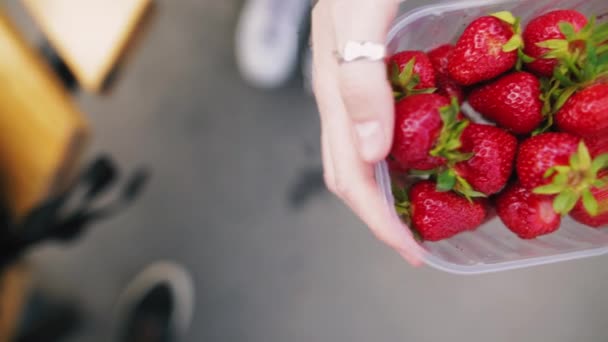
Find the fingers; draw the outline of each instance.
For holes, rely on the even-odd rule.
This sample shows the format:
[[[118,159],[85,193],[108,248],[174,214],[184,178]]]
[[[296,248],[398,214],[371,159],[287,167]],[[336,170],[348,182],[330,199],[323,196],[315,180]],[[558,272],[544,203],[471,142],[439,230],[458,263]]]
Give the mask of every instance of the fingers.
[[[325,170],[325,180],[329,189],[346,202],[351,208],[370,228],[375,235],[381,240],[398,251],[406,260],[415,265],[420,263],[418,248],[409,231],[400,224],[396,216],[389,209],[375,181],[373,164],[363,160],[355,146],[355,127],[342,99],[338,78],[338,65],[332,53],[335,45],[333,35],[328,33],[331,29],[321,25],[328,15],[327,9],[322,1],[315,9],[313,16],[314,69],[313,74],[313,87],[321,115],[322,129],[323,158]]]
[[[392,92],[388,82],[384,63],[376,61],[358,61],[339,65],[339,86],[344,104],[353,124],[356,145],[363,160],[371,163],[384,159],[389,152],[391,146],[393,131],[394,112]],[[333,0],[331,11],[332,20],[335,24],[335,37],[337,50],[341,52],[348,41],[367,41],[384,45],[389,27],[395,17],[398,6],[397,0]]]
[[[403,227],[389,209],[375,181],[373,166],[362,160],[353,145],[353,135],[351,121],[343,108],[333,107],[326,107],[322,114],[327,129],[328,143],[331,157],[333,155],[334,188],[338,196],[342,198],[361,219],[366,223],[377,238],[393,248],[413,264],[418,264],[419,256],[417,252],[418,247],[409,231]],[[340,94],[336,86],[334,95]]]

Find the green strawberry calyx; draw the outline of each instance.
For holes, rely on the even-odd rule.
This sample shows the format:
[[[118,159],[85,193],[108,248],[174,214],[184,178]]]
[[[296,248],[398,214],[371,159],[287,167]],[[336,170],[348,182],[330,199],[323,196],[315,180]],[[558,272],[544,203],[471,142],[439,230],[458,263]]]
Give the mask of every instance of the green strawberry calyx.
[[[399,65],[393,61],[390,66],[390,81],[393,88],[393,95],[396,100],[399,100],[405,97],[417,94],[424,94],[433,93],[438,89],[434,88],[416,89],[416,88],[420,83],[420,79],[419,75],[415,73],[416,58],[414,57],[407,62],[403,67],[402,71]]]
[[[473,153],[464,153],[460,151],[462,144],[461,137],[463,132],[470,123],[468,120],[459,120],[460,106],[456,97],[452,97],[451,104],[447,106],[440,108],[440,114],[444,124],[437,143],[434,149],[430,152],[431,156],[445,159],[447,161],[446,166],[433,171],[437,177],[437,190],[444,192],[453,190],[464,196],[470,201],[476,197],[486,197],[485,195],[474,190],[470,184],[456,172],[455,166],[457,163],[469,160],[473,157]]]
[[[534,193],[544,195],[556,195],[553,204],[555,211],[562,215],[566,215],[571,212],[579,201],[581,200],[586,211],[592,216],[596,216],[600,212],[598,202],[592,193],[592,189],[608,186],[608,180],[598,176],[600,172],[608,167],[608,154],[602,154],[592,159],[589,151],[585,143],[581,142],[578,147],[578,149],[570,158],[569,165],[559,165],[548,169],[544,175],[545,178],[552,178],[551,183],[538,187],[533,190]]]
[[[459,120],[460,106],[456,97],[452,97],[450,105],[445,106],[439,109],[440,115],[443,122],[443,126],[436,144],[430,153],[431,156],[436,157],[443,158],[449,161],[456,160],[461,161],[471,159],[470,155],[459,152],[460,147],[462,146],[461,137],[464,130],[470,123],[468,120]]]
[[[524,63],[530,63],[534,61],[534,58],[525,54],[523,50],[524,48],[524,42],[522,34],[521,17],[515,17],[511,12],[507,11],[500,11],[490,15],[508,24],[512,27],[514,33],[510,40],[505,43],[502,50],[507,53],[517,50],[518,56],[516,67],[516,71],[521,71]]]
[[[608,23],[598,25],[595,17],[592,17],[587,24],[578,32],[570,22],[563,22],[559,23],[560,32],[564,35],[565,39],[551,39],[537,43],[538,46],[550,50],[542,57],[548,59],[557,59],[560,64],[558,67],[556,76],[566,77],[572,82],[583,85],[593,82],[599,77],[603,75],[605,76],[608,71],[608,30]]]
[[[571,96],[580,90],[608,77],[608,23],[598,24],[593,16],[587,25],[577,32],[570,22],[559,22],[559,27],[565,39],[552,39],[537,43],[538,46],[550,50],[542,58],[558,60],[558,64],[551,79],[544,81],[542,101],[544,101],[543,113],[547,117],[546,124],[535,133],[540,133],[548,130],[553,123],[553,115],[561,109]]]
[[[422,243],[422,238],[418,231],[413,227],[411,218],[412,214],[412,207],[411,203],[409,199],[408,191],[408,187],[400,185],[394,182],[392,184],[392,191],[395,202],[394,206],[398,216],[410,229],[415,240]]]

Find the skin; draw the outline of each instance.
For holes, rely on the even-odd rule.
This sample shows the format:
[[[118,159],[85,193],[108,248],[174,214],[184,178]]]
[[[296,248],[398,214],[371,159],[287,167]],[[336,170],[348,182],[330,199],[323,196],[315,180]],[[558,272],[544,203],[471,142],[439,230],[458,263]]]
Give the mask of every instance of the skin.
[[[391,90],[386,75],[386,68],[383,62],[361,61],[340,64],[334,55],[334,51],[342,51],[345,44],[350,40],[382,43],[386,41],[388,30],[397,13],[400,0],[320,0],[313,9],[312,24],[313,68],[313,87],[320,114],[322,131],[321,135],[325,182],[328,188],[351,208],[369,227],[376,237],[395,250],[412,265],[420,265],[420,249],[409,231],[403,228],[396,217],[392,215],[374,179],[373,164],[386,158],[391,148],[394,120],[394,107]]]

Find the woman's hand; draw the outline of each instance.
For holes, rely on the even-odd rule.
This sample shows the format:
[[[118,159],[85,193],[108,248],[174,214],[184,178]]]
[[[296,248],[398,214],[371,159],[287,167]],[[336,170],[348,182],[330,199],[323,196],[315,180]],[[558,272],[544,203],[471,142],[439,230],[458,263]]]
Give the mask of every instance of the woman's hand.
[[[393,136],[394,108],[391,88],[387,80],[385,65],[383,61],[362,60],[339,64],[335,51],[342,51],[348,41],[363,41],[384,44],[391,24],[398,10],[398,0],[320,0],[313,10],[312,27],[312,36],[314,60],[313,77],[313,86],[321,117],[323,159],[326,183],[329,189],[339,197],[366,223],[377,237],[397,251],[412,264],[416,265],[420,263],[419,248],[409,231],[403,228],[389,210],[374,178],[374,164],[387,156],[390,150]]]

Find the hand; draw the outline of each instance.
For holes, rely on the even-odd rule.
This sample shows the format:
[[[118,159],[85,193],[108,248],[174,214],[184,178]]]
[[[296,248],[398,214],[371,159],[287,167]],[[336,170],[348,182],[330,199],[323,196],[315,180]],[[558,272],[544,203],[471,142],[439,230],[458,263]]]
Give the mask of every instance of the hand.
[[[312,21],[313,67],[313,87],[320,113],[322,130],[322,144],[325,181],[329,189],[345,202],[369,227],[378,238],[393,248],[414,266],[420,264],[420,250],[410,231],[403,228],[389,210],[374,178],[374,164],[387,156],[391,148],[394,120],[394,108],[391,88],[387,80],[385,64],[381,61],[360,61],[339,64],[334,51],[341,51],[348,40],[384,43],[389,29],[398,9],[398,0],[320,0],[314,9]]]

